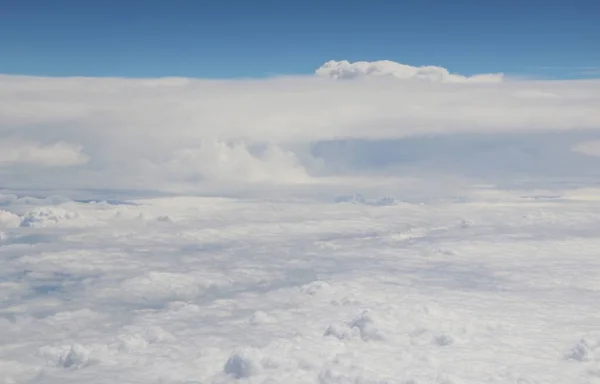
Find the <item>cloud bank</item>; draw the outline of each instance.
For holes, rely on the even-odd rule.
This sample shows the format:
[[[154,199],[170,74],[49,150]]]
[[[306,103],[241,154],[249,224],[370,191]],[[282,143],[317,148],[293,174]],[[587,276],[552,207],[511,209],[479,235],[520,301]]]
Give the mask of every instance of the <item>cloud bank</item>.
[[[279,77],[256,80],[210,80],[175,78],[150,79],[98,78],[49,78],[0,75],[0,173],[5,187],[86,188],[191,189],[207,183],[242,183],[293,184],[325,181],[323,177],[336,176],[337,170],[364,160],[372,163],[372,152],[365,154],[359,147],[343,159],[315,153],[315,146],[349,140],[361,142],[393,142],[422,137],[443,138],[470,134],[490,138],[486,145],[490,145],[496,135],[556,132],[600,132],[600,81],[503,81],[502,74],[458,75],[439,67],[413,67],[388,61],[352,63],[329,61],[317,70],[315,76]],[[446,149],[438,144],[438,152]]]
[[[50,145],[43,145],[33,142],[14,142],[10,140],[3,140],[0,144],[0,166],[19,164],[29,164],[41,166],[67,166],[84,164],[90,159],[81,153],[82,147],[77,145],[75,146],[62,142],[56,142]]]

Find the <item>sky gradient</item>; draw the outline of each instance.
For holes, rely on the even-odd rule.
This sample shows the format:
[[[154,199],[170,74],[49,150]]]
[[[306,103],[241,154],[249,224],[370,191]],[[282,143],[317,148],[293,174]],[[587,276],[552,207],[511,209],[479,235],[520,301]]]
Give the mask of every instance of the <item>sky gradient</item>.
[[[491,2],[467,1],[411,1],[394,3],[390,1],[243,1],[235,0],[213,1],[126,1],[107,0],[102,2],[27,0],[17,2],[2,0],[0,4],[0,73],[60,76],[99,76],[144,77],[178,76],[212,78],[262,77],[278,74],[309,74],[327,60],[369,61],[386,59],[412,65],[438,65],[463,74],[493,72],[549,78],[598,77],[600,64],[600,6],[594,1],[513,1]]]

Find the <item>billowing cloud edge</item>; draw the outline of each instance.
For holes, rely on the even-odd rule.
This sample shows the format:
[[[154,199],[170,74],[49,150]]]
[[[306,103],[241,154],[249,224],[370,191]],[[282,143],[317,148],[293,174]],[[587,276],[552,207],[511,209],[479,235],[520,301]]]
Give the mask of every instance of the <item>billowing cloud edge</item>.
[[[489,73],[467,76],[451,73],[446,68],[438,66],[414,66],[403,64],[388,60],[350,62],[346,60],[338,61],[330,60],[317,69],[314,73],[318,76],[335,79],[352,79],[368,77],[380,77],[385,76],[400,79],[417,79],[443,83],[498,83],[504,80],[504,73]]]

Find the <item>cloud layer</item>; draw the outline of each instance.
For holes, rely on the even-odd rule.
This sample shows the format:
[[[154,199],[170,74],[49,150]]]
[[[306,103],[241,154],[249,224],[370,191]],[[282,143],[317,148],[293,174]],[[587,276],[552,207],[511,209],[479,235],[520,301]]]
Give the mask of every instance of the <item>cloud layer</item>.
[[[98,384],[113,383],[210,384],[273,383],[297,384],[502,383],[596,383],[600,354],[600,338],[597,322],[600,282],[597,278],[600,218],[599,190],[509,191],[473,189],[460,201],[405,202],[405,190],[396,195],[404,201],[373,204],[382,195],[374,194],[355,199],[283,201],[197,197],[174,197],[136,200],[127,205],[0,195],[0,383],[34,384]],[[535,316],[530,312],[535,299]]]
[[[43,145],[33,142],[16,142],[9,140],[3,140],[0,144],[0,165],[27,164],[42,166],[67,166],[84,164],[90,159],[81,153],[81,146],[76,146],[61,142],[56,142],[50,145]]]
[[[184,186],[193,188],[204,183],[276,183],[280,184],[317,182],[316,176],[335,175],[341,159],[315,155],[315,145],[342,140],[369,141],[392,141],[424,136],[442,138],[451,136],[521,134],[552,132],[596,131],[600,126],[600,81],[501,81],[503,76],[483,74],[468,77],[452,74],[440,67],[413,67],[391,62],[355,63],[330,61],[317,70],[314,77],[281,77],[257,80],[207,80],[174,78],[152,79],[88,78],[47,78],[0,75],[0,176],[9,187],[110,188],[176,189]],[[346,163],[346,169],[364,154],[354,151]]]

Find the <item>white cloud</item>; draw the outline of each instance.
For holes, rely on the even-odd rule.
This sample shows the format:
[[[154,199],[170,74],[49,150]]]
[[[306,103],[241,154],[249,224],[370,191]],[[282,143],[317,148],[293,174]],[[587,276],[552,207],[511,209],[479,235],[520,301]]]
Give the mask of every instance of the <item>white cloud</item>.
[[[89,159],[82,151],[81,146],[60,142],[49,145],[43,145],[34,142],[20,141],[4,140],[0,142],[0,166],[24,164],[44,166],[57,166],[59,167],[85,164]]]
[[[361,204],[341,204],[325,200],[275,202],[256,199],[177,197],[138,200],[128,206],[67,202],[60,206],[90,221],[70,220],[71,225],[17,226],[30,215],[0,213],[0,222],[8,224],[0,233],[0,290],[0,382],[41,384],[162,382],[166,384],[199,383],[451,383],[577,383],[582,377],[593,383],[597,373],[585,370],[600,364],[600,339],[594,310],[600,291],[596,270],[598,266],[600,205],[587,197],[600,196],[598,189],[584,191],[499,191],[481,187],[456,202],[446,190],[445,200],[380,206]],[[171,224],[131,219],[138,214],[153,218],[160,214],[179,218]],[[25,196],[8,207],[20,212],[31,205]],[[52,212],[58,208],[49,201],[41,208]],[[408,197],[405,189],[397,189],[397,197]],[[531,316],[531,300],[536,299],[535,316]],[[555,199],[543,198],[550,193],[558,194]]]
[[[337,167],[310,152],[314,143],[343,139],[366,140],[393,140],[426,135],[491,134],[562,131],[581,129],[597,130],[600,126],[600,81],[502,81],[499,75],[460,76],[438,67],[413,67],[391,62],[358,63],[330,62],[319,69],[316,76],[239,80],[79,78],[46,78],[0,75],[0,170],[5,185],[26,187],[171,189],[196,188],[207,183],[255,183],[282,184],[314,182],[314,175],[335,175]],[[327,77],[356,76],[365,77],[360,81],[336,81]],[[23,173],[20,165],[29,165],[27,173]],[[434,81],[414,81],[416,77]]]
[[[422,79],[437,82],[462,83],[466,82],[479,83],[495,83],[503,81],[504,75],[500,73],[479,74],[470,76],[465,76],[451,73],[445,68],[437,66],[423,66],[417,67],[386,60],[374,61],[370,62],[364,61],[350,62],[346,60],[340,61],[331,60],[324,64],[315,71],[315,75],[336,79],[352,79],[373,76],[381,76],[392,77],[400,79]]]
[[[7,228],[16,227],[20,224],[20,220],[21,220],[19,216],[13,213],[4,210],[0,210],[0,228]]]
[[[220,141],[202,142],[199,147],[182,149],[175,152],[172,159],[165,164],[165,168],[172,174],[184,179],[196,178],[211,180],[235,181],[241,178],[249,182],[274,181],[281,182],[300,182],[307,181],[309,177],[294,154],[289,151],[285,151],[275,145],[270,145],[260,154],[252,154],[243,142],[231,143]]]
[[[593,312],[600,293],[597,276],[600,220],[599,190],[575,177],[600,168],[600,154],[600,81],[539,82],[525,81],[484,82],[464,79],[438,69],[418,69],[416,74],[364,77],[355,81],[340,81],[320,76],[231,81],[180,79],[116,79],[0,77],[0,344],[0,382],[33,384],[130,382],[193,383],[422,383],[569,383],[597,379],[598,371],[585,368],[600,363],[600,341]],[[222,197],[169,197],[128,200],[139,191],[119,191],[117,187],[214,193]],[[512,191],[490,187],[491,182],[453,184],[456,171],[491,179],[506,171]],[[538,186],[540,176],[567,175],[545,189]],[[57,191],[37,190],[34,197],[17,187],[61,188]],[[78,203],[69,188],[105,188],[109,191],[77,191]],[[244,198],[224,198],[231,188]],[[523,180],[536,186],[513,190]],[[91,196],[106,203],[83,203]],[[588,188],[568,189],[578,182]],[[530,316],[533,299],[537,316]]]

